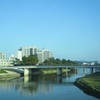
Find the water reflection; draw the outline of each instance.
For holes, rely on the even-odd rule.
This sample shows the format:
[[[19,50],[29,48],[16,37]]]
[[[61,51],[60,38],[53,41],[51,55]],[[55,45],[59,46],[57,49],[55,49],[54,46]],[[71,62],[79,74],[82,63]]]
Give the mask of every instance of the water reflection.
[[[31,76],[26,76],[12,80],[13,81],[4,81],[0,82],[0,88],[4,90],[4,89],[8,91],[12,90],[14,87],[15,91],[21,92],[19,93],[24,94],[28,94],[26,95],[31,94],[36,94],[38,92],[44,93],[48,93],[48,92],[52,91],[55,85],[58,85],[64,83],[62,84],[68,85],[68,82],[64,82],[63,79],[65,76],[65,79],[67,74],[68,79],[69,78],[72,76],[72,73],[67,73],[66,75],[65,73],[64,76],[60,76],[54,75],[45,75]]]
[[[56,93],[57,91],[61,91],[61,88],[64,87],[63,89],[66,88],[67,87],[66,91],[69,87],[74,87],[73,81],[74,82],[76,78],[80,77],[86,74],[89,74],[90,70],[89,72],[89,69],[77,69],[77,71],[68,72],[63,74],[63,76],[51,75],[46,75],[26,76],[15,79],[11,81],[4,81],[0,82],[0,91],[6,91],[11,92],[9,91],[14,91],[21,94],[22,95],[38,95],[39,93],[42,94],[46,94],[51,93],[55,91],[55,87],[56,87],[61,87],[58,89],[58,88],[57,89]],[[63,92],[63,90],[62,91]]]

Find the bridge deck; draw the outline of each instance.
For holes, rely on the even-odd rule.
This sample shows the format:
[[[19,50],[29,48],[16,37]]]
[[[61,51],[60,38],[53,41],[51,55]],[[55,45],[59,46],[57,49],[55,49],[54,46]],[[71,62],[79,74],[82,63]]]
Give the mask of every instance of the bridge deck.
[[[5,66],[0,66],[0,69],[12,69],[16,68],[17,69],[30,68],[100,68],[100,66],[7,66],[3,67]]]

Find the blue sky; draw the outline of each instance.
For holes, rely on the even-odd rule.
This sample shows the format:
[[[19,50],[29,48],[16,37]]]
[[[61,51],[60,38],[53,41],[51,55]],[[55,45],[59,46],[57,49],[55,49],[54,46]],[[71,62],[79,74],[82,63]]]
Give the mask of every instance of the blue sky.
[[[5,52],[8,56],[15,53],[21,46],[35,46],[41,49],[42,48],[46,48],[53,51],[54,53],[54,57],[57,58],[57,57],[62,59],[62,58],[74,60],[100,60],[100,0],[0,0],[0,52]]]

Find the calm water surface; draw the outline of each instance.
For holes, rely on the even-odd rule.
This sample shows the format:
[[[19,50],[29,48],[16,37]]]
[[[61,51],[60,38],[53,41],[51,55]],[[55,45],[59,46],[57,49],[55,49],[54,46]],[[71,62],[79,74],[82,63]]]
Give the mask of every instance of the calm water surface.
[[[84,72],[83,69],[78,69],[76,73],[71,73],[73,72],[67,73],[66,73],[62,76],[50,75],[45,75],[26,77],[21,77],[10,81],[6,81],[0,82],[0,100],[99,100],[98,98],[88,95],[83,92],[72,83],[76,80],[76,79],[85,75],[85,74],[89,74],[89,69],[86,69]]]

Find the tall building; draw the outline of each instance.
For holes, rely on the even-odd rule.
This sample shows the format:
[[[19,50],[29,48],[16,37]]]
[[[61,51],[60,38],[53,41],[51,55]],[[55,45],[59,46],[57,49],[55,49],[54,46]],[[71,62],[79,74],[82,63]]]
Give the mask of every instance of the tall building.
[[[27,47],[21,47],[17,52],[17,57],[21,62],[22,60],[23,55],[24,56],[27,57],[31,55],[37,55],[39,62],[40,63],[42,63],[46,60],[50,58],[53,58],[53,52],[46,49],[42,49],[41,52],[38,48],[29,46]]]
[[[6,54],[4,53],[0,53],[0,59],[5,59],[6,58]]]
[[[44,61],[50,59],[48,58],[53,58],[53,52],[46,49],[42,49],[41,51],[37,52],[37,56],[38,56],[39,63],[43,63]]]
[[[23,56],[27,57],[31,55],[36,55],[38,51],[38,48],[29,46],[25,47],[21,47],[17,52],[17,58],[21,61],[22,61],[22,57],[25,57]]]
[[[39,64],[43,62],[43,55],[42,51],[38,51],[40,52],[37,52],[37,55],[39,62],[38,61]]]
[[[18,49],[17,53],[17,57],[21,62],[22,60],[22,50],[20,49]]]

